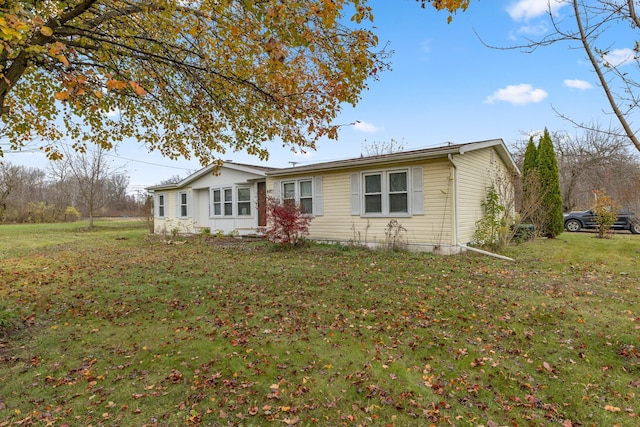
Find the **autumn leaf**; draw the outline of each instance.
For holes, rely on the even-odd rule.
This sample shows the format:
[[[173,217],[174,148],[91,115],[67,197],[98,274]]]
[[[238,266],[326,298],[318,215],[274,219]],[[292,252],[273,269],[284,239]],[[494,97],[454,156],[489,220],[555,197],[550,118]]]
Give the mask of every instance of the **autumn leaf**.
[[[60,101],[66,101],[69,97],[70,96],[69,92],[65,91],[60,91],[62,92],[57,92],[54,96],[54,98]]]
[[[44,26],[40,28],[40,33],[47,37],[51,37],[53,35],[53,31],[50,27]]]
[[[112,79],[110,79],[106,81],[106,85],[107,89],[112,90],[120,90],[126,87],[127,85],[126,83],[118,80]]]
[[[143,96],[147,94],[147,91],[135,81],[130,81],[129,83],[132,88],[136,94],[136,95],[141,96]]]

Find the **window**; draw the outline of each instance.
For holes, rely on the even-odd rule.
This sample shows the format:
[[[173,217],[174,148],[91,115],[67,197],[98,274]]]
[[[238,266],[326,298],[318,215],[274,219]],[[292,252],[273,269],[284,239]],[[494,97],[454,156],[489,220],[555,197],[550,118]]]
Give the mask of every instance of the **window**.
[[[351,215],[407,216],[413,214],[424,215],[423,172],[423,167],[414,167],[407,170],[395,170],[358,173],[351,174]]]
[[[250,196],[251,196],[250,188],[246,187],[238,187],[237,190],[237,215],[242,216],[246,216],[251,215],[251,200]]]
[[[407,213],[408,209],[407,172],[393,172],[388,174],[389,180],[389,213]]]
[[[368,174],[364,175],[364,214],[404,213],[408,213],[408,197],[407,174],[406,170],[399,172],[395,172]]]
[[[165,217],[165,195],[163,194],[159,194],[157,199],[158,201],[158,208],[157,213],[158,211],[158,217]]]
[[[312,179],[305,179],[296,181],[284,182],[282,184],[282,195],[284,203],[294,203],[299,205],[303,213],[312,214],[320,214],[320,208],[317,204],[319,200],[316,200],[316,205],[314,211],[314,185]],[[321,194],[321,177],[316,177],[316,193]]]
[[[224,190],[223,188],[224,196],[224,215],[227,216],[232,216],[233,214],[233,193],[231,188],[225,188]]]
[[[364,179],[365,183],[365,213],[382,213],[382,178],[381,174],[376,174],[372,175],[365,175]]]
[[[248,216],[252,215],[251,187],[246,186],[240,187],[233,186],[225,188],[211,188],[211,216],[222,216],[226,217],[241,216]]]
[[[218,216],[222,215],[221,191],[220,189],[214,189],[213,191],[212,189],[213,210],[213,214],[214,216]]]
[[[179,216],[183,218],[188,216],[188,200],[187,193],[185,192],[181,192],[179,193],[178,194],[178,201],[179,205],[178,208]]]
[[[296,185],[296,182],[287,182],[283,183],[283,199],[285,203],[295,203],[296,201],[296,193],[295,189]]]
[[[305,181],[300,181],[299,184],[300,190],[299,203],[301,207],[302,212],[309,214],[313,213],[313,199],[312,180],[307,180]]]

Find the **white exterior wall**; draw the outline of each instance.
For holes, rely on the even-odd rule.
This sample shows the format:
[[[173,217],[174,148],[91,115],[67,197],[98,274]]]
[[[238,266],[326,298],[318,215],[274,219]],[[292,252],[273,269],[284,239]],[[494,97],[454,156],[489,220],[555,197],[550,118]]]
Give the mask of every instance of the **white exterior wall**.
[[[247,181],[263,178],[259,175],[222,167],[219,175],[206,174],[184,187],[167,190],[154,190],[154,203],[157,204],[157,196],[164,193],[166,198],[165,209],[165,217],[159,218],[157,205],[154,209],[154,228],[156,233],[164,234],[176,231],[181,234],[197,233],[204,228],[209,228],[212,234],[219,231],[225,234],[236,232],[241,235],[252,234],[258,232],[258,196],[257,183]],[[222,189],[231,187],[233,195],[233,216],[213,216],[211,188]],[[237,216],[237,187],[249,187],[251,192],[250,209],[250,215],[244,216]],[[187,218],[178,218],[178,194],[186,191],[188,195],[189,205]]]
[[[182,234],[195,233],[193,218],[178,218],[178,200],[177,196],[179,191],[172,190],[170,191],[162,191],[155,194],[154,197],[160,194],[165,194],[165,216],[161,218],[157,216],[157,206],[154,207],[156,214],[154,214],[154,232],[158,234],[170,234],[175,233]],[[157,203],[157,199],[156,197],[155,203]],[[181,189],[180,191],[185,191]]]

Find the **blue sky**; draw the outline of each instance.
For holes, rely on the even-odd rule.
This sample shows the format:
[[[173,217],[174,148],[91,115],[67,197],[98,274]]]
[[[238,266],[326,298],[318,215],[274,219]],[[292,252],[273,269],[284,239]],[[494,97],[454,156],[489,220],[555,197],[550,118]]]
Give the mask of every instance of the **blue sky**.
[[[402,142],[407,150],[443,145],[448,142],[459,143],[501,138],[510,146],[527,138],[526,134],[543,130],[576,132],[572,124],[558,117],[554,109],[579,122],[598,122],[605,126],[615,122],[583,51],[565,43],[537,49],[532,53],[487,48],[480,39],[493,46],[510,46],[523,43],[523,37],[535,38],[549,31],[550,23],[546,14],[548,0],[473,0],[467,12],[456,14],[451,23],[447,24],[447,14],[430,8],[421,9],[415,0],[370,0],[375,19],[373,24],[382,46],[388,41],[390,49],[395,52],[391,59],[392,71],[386,72],[364,92],[357,108],[347,107],[336,123],[360,122],[356,125],[343,128],[338,141],[320,141],[315,152],[296,154],[276,143],[269,147],[271,153],[269,161],[263,163],[243,153],[226,153],[222,159],[285,168],[292,162],[305,164],[360,156],[364,142],[397,140]],[[155,184],[176,174],[184,177],[201,167],[196,160],[169,160],[156,153],[149,153],[143,148],[131,144],[122,147],[110,157],[114,167],[129,175],[134,190]],[[14,163],[45,166],[46,162],[42,153],[5,154],[6,159]],[[616,45],[615,40],[633,42],[631,37],[612,37],[612,55],[629,55],[631,45]],[[569,12],[567,6],[556,9],[561,3],[553,0],[551,5],[560,18]]]

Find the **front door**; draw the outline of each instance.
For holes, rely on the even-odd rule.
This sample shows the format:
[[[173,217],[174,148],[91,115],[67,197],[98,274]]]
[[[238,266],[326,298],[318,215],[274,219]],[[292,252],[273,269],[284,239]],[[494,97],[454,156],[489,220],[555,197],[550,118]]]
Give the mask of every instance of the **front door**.
[[[266,200],[266,182],[260,182],[256,185],[258,186],[258,226],[263,227],[267,225]]]

